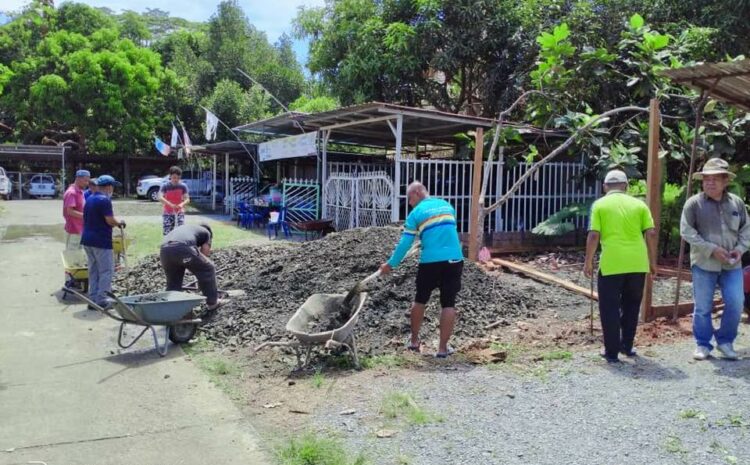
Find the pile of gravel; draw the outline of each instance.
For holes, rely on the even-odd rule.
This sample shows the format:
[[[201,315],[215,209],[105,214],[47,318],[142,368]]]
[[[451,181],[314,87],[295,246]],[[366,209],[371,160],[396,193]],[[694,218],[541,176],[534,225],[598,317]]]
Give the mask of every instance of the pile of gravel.
[[[246,296],[236,297],[214,314],[208,316],[202,329],[208,338],[224,346],[252,346],[268,341],[285,340],[288,336],[284,327],[291,316],[312,293],[345,293],[359,281],[377,269],[390,255],[399,237],[399,229],[394,227],[357,229],[333,234],[319,240],[301,243],[277,243],[259,246],[233,247],[214,251],[211,257],[219,270],[219,284],[222,289],[240,289],[246,291]],[[531,317],[548,306],[548,299],[541,295],[529,295],[528,290],[487,274],[473,263],[465,262],[462,289],[456,304],[461,314],[455,332],[455,343],[486,335],[485,326],[500,319],[512,320],[517,317]],[[360,316],[357,327],[358,345],[363,352],[380,353],[393,347],[393,342],[402,343],[409,332],[408,311],[414,295],[417,255],[409,258],[391,274],[368,284],[369,297]],[[165,281],[157,256],[150,256],[134,267],[129,275],[131,293],[157,292],[164,289]],[[429,305],[422,336],[424,340],[432,341],[437,338],[439,298],[436,290]],[[126,285],[121,277],[116,284],[122,290]]]

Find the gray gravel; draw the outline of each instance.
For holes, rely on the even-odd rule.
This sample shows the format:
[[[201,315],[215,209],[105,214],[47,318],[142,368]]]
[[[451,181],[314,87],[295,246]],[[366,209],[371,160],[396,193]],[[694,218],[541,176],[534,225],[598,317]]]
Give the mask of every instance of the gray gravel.
[[[497,369],[462,367],[419,372],[401,370],[375,377],[362,385],[364,392],[347,398],[348,406],[335,401],[337,386],[330,395],[334,400],[315,414],[312,423],[313,428],[343,437],[350,451],[363,451],[373,464],[431,465],[436,464],[695,464],[750,464],[750,349],[749,326],[743,323],[743,335],[738,344],[744,359],[737,362],[718,360],[695,362],[691,360],[692,342],[645,350],[645,356],[615,366],[604,364],[595,353],[576,354],[572,361],[551,362],[545,368],[522,374],[507,366]],[[410,392],[428,411],[445,417],[445,421],[421,426],[410,425],[400,420],[386,420],[378,411],[380,399],[388,391]],[[375,432],[383,428],[398,430],[396,436],[384,439],[375,438]],[[358,410],[353,416],[343,416],[339,413],[348,407]]]

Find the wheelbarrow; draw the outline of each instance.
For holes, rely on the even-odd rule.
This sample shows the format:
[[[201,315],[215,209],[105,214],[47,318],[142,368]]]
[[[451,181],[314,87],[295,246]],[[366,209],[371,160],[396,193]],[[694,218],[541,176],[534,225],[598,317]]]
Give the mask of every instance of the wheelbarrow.
[[[153,337],[155,348],[160,356],[165,356],[168,349],[168,340],[176,344],[187,342],[193,338],[202,319],[195,317],[194,308],[205,301],[205,297],[186,292],[168,291],[130,296],[118,297],[111,292],[106,294],[114,301],[112,308],[105,308],[98,305],[83,294],[73,289],[67,290],[86,302],[96,310],[113,319],[120,322],[118,337],[118,345],[124,349],[131,348],[149,329]],[[143,326],[143,330],[128,343],[123,343],[123,333],[126,325]],[[163,326],[165,330],[164,341],[160,344],[156,331],[156,326]]]
[[[254,349],[255,353],[265,347],[274,346],[290,347],[296,352],[298,368],[304,368],[308,365],[312,348],[316,346],[323,346],[327,349],[346,348],[352,356],[356,369],[360,368],[356,345],[355,328],[361,311],[368,296],[367,292],[362,292],[350,301],[351,310],[347,321],[337,328],[320,332],[310,332],[310,328],[316,326],[318,322],[325,318],[329,318],[337,314],[341,314],[341,306],[346,296],[342,294],[312,294],[298,309],[288,322],[285,329],[295,338],[291,341],[281,341],[267,342]]]
[[[66,299],[70,289],[77,289],[85,293],[88,291],[88,273],[87,258],[83,250],[66,250],[61,253],[65,276],[65,284],[63,288],[63,299]]]

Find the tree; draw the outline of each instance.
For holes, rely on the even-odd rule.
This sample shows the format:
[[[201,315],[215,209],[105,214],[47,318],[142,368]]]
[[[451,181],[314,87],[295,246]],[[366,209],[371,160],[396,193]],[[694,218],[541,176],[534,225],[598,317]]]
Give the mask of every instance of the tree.
[[[203,105],[210,110],[228,126],[233,127],[247,122],[262,119],[272,115],[269,110],[271,101],[269,96],[259,88],[255,87],[245,91],[237,82],[225,79],[217,84],[212,94],[204,99]],[[223,126],[219,128],[217,136],[221,138],[233,138]]]

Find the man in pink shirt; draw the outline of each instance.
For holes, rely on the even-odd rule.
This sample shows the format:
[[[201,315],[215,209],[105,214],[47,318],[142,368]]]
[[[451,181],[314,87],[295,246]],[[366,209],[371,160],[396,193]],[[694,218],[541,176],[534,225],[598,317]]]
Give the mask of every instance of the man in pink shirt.
[[[66,250],[80,249],[81,236],[83,229],[84,191],[89,184],[90,172],[86,170],[78,170],[73,184],[68,187],[63,196],[63,216],[65,220],[65,234]]]

